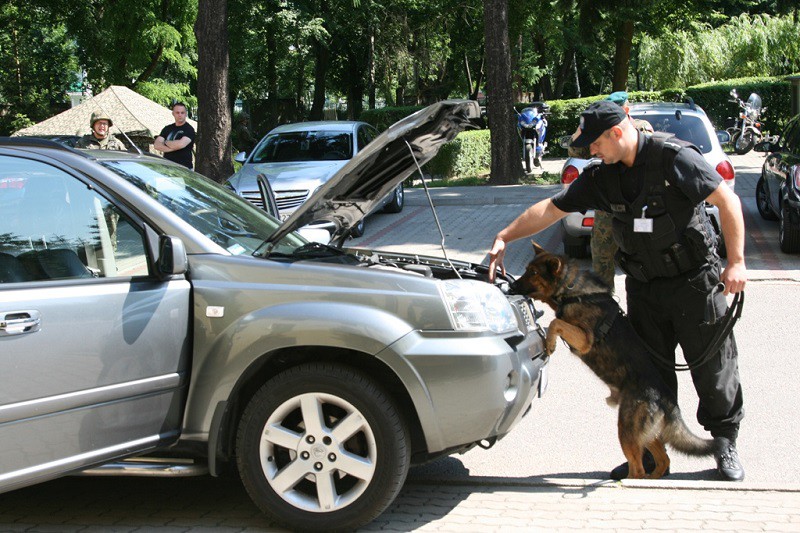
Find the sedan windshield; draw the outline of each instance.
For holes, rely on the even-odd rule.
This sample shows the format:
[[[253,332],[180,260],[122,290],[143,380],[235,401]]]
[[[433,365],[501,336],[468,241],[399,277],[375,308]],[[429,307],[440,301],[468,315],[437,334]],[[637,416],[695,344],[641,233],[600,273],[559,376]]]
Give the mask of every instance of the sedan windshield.
[[[123,160],[119,161],[103,161],[102,164],[148,194],[183,220],[234,255],[251,254],[276,230],[280,222],[261,210],[210,179],[184,168],[152,160]],[[289,233],[275,248],[288,255],[308,242],[295,233]]]
[[[285,162],[302,161],[326,161],[349,160],[353,154],[353,145],[351,133],[343,131],[320,131],[287,132],[270,135],[261,143],[253,157],[251,163]]]
[[[658,115],[653,114],[631,115],[635,119],[647,120],[652,126],[655,132],[665,132],[674,134],[677,138],[691,143],[698,147],[702,153],[709,153],[712,149],[711,139],[704,123],[700,118],[680,113],[672,113],[668,114]]]

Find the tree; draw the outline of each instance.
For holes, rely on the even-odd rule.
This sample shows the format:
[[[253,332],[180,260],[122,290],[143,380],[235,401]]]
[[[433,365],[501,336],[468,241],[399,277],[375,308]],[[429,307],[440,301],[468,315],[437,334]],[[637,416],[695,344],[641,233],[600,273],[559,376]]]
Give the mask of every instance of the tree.
[[[516,130],[516,122],[513,113],[513,102],[511,82],[511,62],[508,29],[508,0],[487,0],[484,4],[484,19],[487,71],[487,84],[489,88],[488,115],[489,128],[491,132],[491,176],[488,183],[495,185],[512,184],[518,183],[522,175],[520,143]]]
[[[229,64],[227,18],[227,0],[200,0],[195,30],[198,48],[198,132],[196,166],[198,172],[212,179],[221,182],[234,173],[231,158],[231,132],[232,122],[228,80]]]
[[[5,108],[0,115],[0,134],[9,134],[20,128],[50,116],[52,108],[66,105],[66,93],[77,80],[76,74],[78,66],[75,56],[75,46],[62,23],[53,23],[49,12],[41,7],[19,0],[3,0],[0,4],[0,27],[7,28],[0,33],[0,109]]]

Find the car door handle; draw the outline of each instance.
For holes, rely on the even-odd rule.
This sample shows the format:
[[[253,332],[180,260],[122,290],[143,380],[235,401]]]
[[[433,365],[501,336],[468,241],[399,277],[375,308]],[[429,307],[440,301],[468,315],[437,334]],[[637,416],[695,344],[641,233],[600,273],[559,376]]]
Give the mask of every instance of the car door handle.
[[[16,311],[0,313],[0,336],[10,336],[38,332],[41,328],[41,316],[39,311],[33,310],[27,310],[23,311]]]

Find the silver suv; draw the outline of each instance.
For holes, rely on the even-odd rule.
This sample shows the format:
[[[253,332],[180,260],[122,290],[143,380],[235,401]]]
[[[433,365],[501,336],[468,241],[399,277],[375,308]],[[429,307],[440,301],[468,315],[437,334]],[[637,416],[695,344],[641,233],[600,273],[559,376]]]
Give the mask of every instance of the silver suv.
[[[320,215],[332,220],[340,234],[478,115],[477,103],[441,102],[394,125],[359,154],[284,223],[204,177],[161,158],[110,151],[80,152],[46,140],[0,139],[0,375],[0,493],[78,471],[153,474],[224,473],[235,467],[254,502],[275,521],[295,530],[351,530],[376,518],[399,493],[410,465],[497,441],[517,424],[546,385],[547,359],[532,300],[508,294],[509,276],[490,284],[486,267],[430,257],[336,248],[308,241],[291,230]]]
[[[631,105],[629,115],[634,119],[647,120],[653,127],[654,131],[672,133],[678,138],[692,143],[699,148],[707,162],[721,175],[725,182],[733,189],[735,185],[735,172],[730,160],[721,147],[720,136],[729,138],[728,132],[720,131],[716,132],[703,109],[692,103],[641,103]],[[563,244],[565,253],[572,257],[581,258],[589,256],[588,248],[594,219],[594,210],[589,210],[585,213],[571,213],[561,220],[564,231]],[[562,167],[561,180],[563,187],[568,187],[592,160],[575,158],[568,158]],[[706,208],[721,238],[718,208],[706,203]],[[721,239],[719,253],[724,256],[724,244]]]

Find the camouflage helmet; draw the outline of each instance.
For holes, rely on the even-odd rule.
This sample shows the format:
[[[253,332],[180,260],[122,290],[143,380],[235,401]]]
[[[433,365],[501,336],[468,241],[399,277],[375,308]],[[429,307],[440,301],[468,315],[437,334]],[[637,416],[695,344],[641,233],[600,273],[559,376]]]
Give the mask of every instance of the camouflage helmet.
[[[114,125],[110,117],[106,113],[98,111],[92,113],[90,120],[90,128],[93,129],[95,123],[99,120],[104,120],[108,121],[109,128]]]

